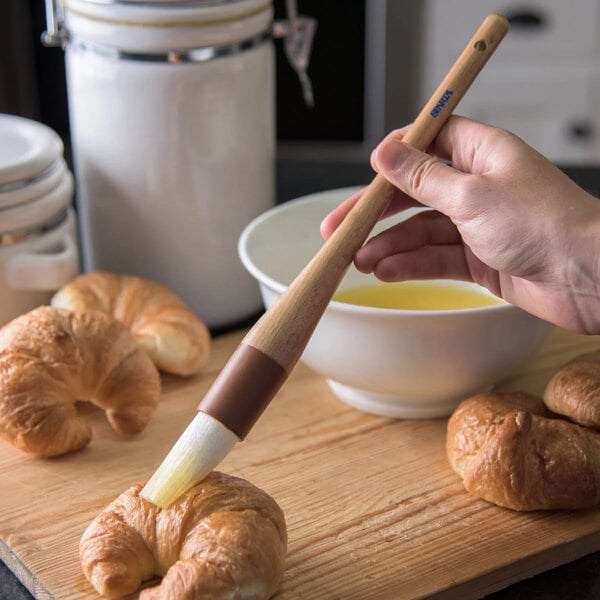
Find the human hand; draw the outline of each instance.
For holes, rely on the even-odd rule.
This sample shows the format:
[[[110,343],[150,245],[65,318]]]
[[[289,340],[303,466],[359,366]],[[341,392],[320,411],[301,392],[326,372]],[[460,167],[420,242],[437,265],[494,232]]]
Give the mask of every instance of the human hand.
[[[383,281],[444,278],[470,280],[485,286],[494,294],[538,316],[565,328],[585,333],[600,333],[600,202],[578,186],[550,162],[518,138],[508,132],[459,117],[451,117],[433,143],[430,155],[411,148],[400,141],[407,128],[390,133],[374,151],[371,158],[372,167],[399,189],[382,217],[389,216],[410,207],[425,206],[434,209],[421,212],[373,237],[356,253],[355,266],[362,272],[371,273]],[[328,215],[321,225],[322,236],[328,238],[358,199],[360,193],[343,203]]]

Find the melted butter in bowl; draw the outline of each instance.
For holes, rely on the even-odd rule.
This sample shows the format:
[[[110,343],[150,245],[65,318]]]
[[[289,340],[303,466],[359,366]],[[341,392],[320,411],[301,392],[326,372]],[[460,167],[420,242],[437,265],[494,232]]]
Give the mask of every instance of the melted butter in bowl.
[[[458,310],[477,308],[504,304],[503,300],[483,291],[450,283],[419,281],[407,281],[396,283],[377,283],[352,287],[338,291],[333,297],[334,301],[350,304],[378,308],[402,310],[433,311]]]

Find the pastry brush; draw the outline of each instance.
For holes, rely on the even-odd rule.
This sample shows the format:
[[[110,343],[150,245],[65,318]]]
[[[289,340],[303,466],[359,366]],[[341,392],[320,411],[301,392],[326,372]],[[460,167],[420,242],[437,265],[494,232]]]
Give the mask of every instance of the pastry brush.
[[[200,481],[221,462],[238,441],[243,440],[283,383],[301,356],[315,328],[358,249],[362,246],[394,194],[395,187],[378,174],[337,229],[280,297],[247,333],[199,405],[196,415],[140,493],[147,500],[165,509],[183,493]],[[424,151],[428,148],[460,100],[497,47],[508,30],[508,22],[502,15],[492,14],[486,18],[403,138],[403,142]]]

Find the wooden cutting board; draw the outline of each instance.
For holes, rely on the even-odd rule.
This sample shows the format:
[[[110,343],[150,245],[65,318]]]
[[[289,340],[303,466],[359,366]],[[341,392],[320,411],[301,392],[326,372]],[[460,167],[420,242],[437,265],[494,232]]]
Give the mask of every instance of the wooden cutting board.
[[[446,420],[396,421],[361,413],[342,404],[330,391],[325,381],[300,364],[245,442],[237,446],[219,469],[245,478],[269,492],[283,508],[288,522],[289,546],[286,572],[277,600],[363,599],[395,599],[427,597],[476,598],[532,575],[600,549],[600,510],[519,513],[499,508],[468,495],[448,465],[444,451]],[[35,459],[0,441],[0,556],[37,598],[81,599],[98,597],[81,573],[78,560],[78,541],[85,528],[101,509],[132,483],[148,478],[192,416],[195,406],[243,335],[239,333],[217,339],[207,374],[190,380],[165,377],[160,408],[147,429],[137,437],[122,439],[113,433],[98,410],[87,409],[94,426],[94,438],[87,450],[53,460]],[[600,338],[579,336],[556,329],[536,356],[497,388],[503,390],[521,389],[539,394],[555,367],[582,352],[600,348]]]

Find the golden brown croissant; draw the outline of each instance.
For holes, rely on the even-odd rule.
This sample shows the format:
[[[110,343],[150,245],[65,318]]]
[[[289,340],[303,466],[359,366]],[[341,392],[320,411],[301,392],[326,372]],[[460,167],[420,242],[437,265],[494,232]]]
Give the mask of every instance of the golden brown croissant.
[[[97,310],[112,315],[127,326],[139,344],[149,355],[160,370],[183,376],[187,376],[199,373],[208,361],[211,347],[211,337],[207,327],[176,294],[161,284],[141,277],[121,275],[105,272],[93,272],[79,276],[60,289],[51,300],[51,305],[75,310]]]
[[[271,497],[245,480],[213,471],[208,477],[187,492],[167,509],[161,509],[140,497],[141,484],[133,486],[118,497],[88,526],[80,541],[80,559],[85,576],[99,593],[110,598],[119,598],[136,591],[142,583],[156,576],[163,577],[160,585],[141,591],[140,600],[167,599],[179,600],[268,599],[276,590],[283,574],[287,542],[286,527],[283,512]]]
[[[582,425],[600,429],[600,351],[579,355],[558,369],[548,383],[544,393],[544,401],[551,411],[565,416]]]
[[[565,420],[549,417],[541,399],[524,393],[493,393],[478,395],[463,401],[449,419],[447,434],[447,454],[452,467],[462,479],[467,491],[495,504],[517,510],[564,509],[588,508],[600,504],[600,434]]]
[[[125,326],[108,315],[93,312],[81,313],[46,306],[38,308],[11,321],[0,330],[0,436],[20,449],[42,456],[54,456],[85,447],[91,439],[91,429],[86,419],[77,413],[76,400],[87,400],[104,409],[111,425],[117,432],[127,434],[137,433],[145,427],[156,409],[160,393],[160,376],[149,357],[140,349]]]

